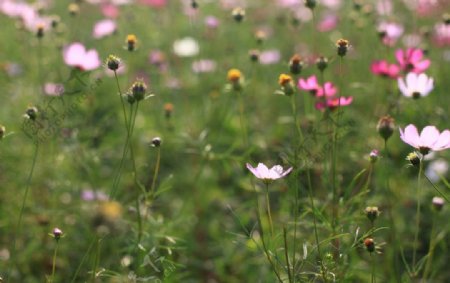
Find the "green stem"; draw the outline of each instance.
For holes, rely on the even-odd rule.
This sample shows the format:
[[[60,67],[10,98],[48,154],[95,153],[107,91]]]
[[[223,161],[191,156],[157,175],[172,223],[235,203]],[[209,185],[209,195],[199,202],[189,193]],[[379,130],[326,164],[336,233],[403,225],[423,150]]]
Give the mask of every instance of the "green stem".
[[[92,273],[91,282],[94,283],[95,283],[96,279],[96,270],[97,270],[100,258],[100,250],[101,244],[100,246],[101,239],[99,238],[97,238],[96,245],[96,251],[93,268]]]
[[[157,152],[156,163],[154,172],[153,177],[151,188],[151,190],[150,190],[152,198],[154,198],[156,187],[156,182],[158,175],[160,167],[161,152],[160,147],[157,147]]]
[[[371,283],[375,283],[376,282],[375,277],[375,258],[373,254],[374,253],[370,253],[371,261],[372,268],[371,275]]]
[[[321,252],[319,239],[318,234],[317,226],[316,211],[313,197],[310,171],[308,168],[307,172],[308,188],[308,193],[310,201],[311,208],[313,216],[314,233],[318,255],[321,267],[321,271],[324,282],[328,282],[325,271],[325,267],[323,263]]]
[[[83,256],[83,257],[76,270],[72,278],[71,283],[75,283],[75,281],[77,278],[79,272],[83,264],[87,258],[93,246],[97,239],[97,237],[94,237],[91,242],[87,250]]]
[[[293,282],[292,278],[291,269],[291,265],[289,261],[288,250],[287,238],[287,234],[286,227],[283,227],[283,231],[284,245],[285,256],[287,272],[288,274],[289,283],[291,283]]]
[[[431,271],[431,267],[432,259],[433,257],[436,244],[436,224],[435,217],[433,217],[433,221],[432,228],[430,235],[430,237],[429,250],[426,264],[422,279],[424,281],[422,282],[427,282],[427,279]]]
[[[433,187],[438,193],[438,194],[448,202],[450,202],[450,201],[437,187],[428,177],[426,174],[423,174],[424,176],[427,180]]]
[[[420,197],[421,189],[421,177],[423,169],[423,159],[421,159],[420,162],[419,167],[419,171],[417,181],[417,189],[416,194],[417,198],[416,217],[416,223],[414,239],[413,254],[413,270],[414,276],[417,276],[416,263],[416,258],[418,243],[418,238],[420,227],[420,222],[421,202],[421,195]]]
[[[270,184],[266,183],[266,192],[265,196],[266,200],[266,206],[268,218],[269,224],[271,235],[273,238],[273,232],[274,234],[273,228],[273,224],[271,214],[270,202],[269,195],[269,185]]]
[[[242,136],[243,138],[243,142],[245,147],[248,147],[248,140],[247,129],[245,124],[244,113],[244,104],[242,92],[241,90],[237,91],[237,92],[239,103],[240,120]]]
[[[50,282],[54,283],[54,278],[56,267],[56,261],[59,241],[56,241],[56,245],[53,256],[52,265],[52,269],[51,280]]]

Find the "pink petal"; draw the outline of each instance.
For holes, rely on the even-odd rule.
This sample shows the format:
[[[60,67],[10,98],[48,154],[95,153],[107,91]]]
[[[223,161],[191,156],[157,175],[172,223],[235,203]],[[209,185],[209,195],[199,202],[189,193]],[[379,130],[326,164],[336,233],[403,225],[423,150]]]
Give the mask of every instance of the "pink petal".
[[[417,129],[414,125],[410,124],[405,128],[404,133],[400,127],[400,138],[406,143],[416,148],[420,146],[420,140],[419,135]]]
[[[435,150],[442,150],[448,148],[450,148],[450,131],[448,130],[444,130],[440,135],[438,139],[435,143],[432,149]]]
[[[438,129],[434,126],[426,126],[422,131],[420,135],[420,146],[424,146],[429,148],[433,148],[433,146],[439,138],[440,134]]]
[[[260,178],[260,176],[258,172],[255,168],[253,168],[251,164],[247,163],[246,166],[249,171],[258,178]]]
[[[398,62],[401,66],[405,65],[405,60],[404,62],[405,55],[403,50],[402,49],[398,49],[397,51],[396,49],[395,56]]]
[[[64,60],[67,65],[72,66],[76,66],[80,64],[80,59],[81,61],[83,57],[85,52],[85,47],[80,43],[73,43],[64,50]]]
[[[398,85],[399,89],[404,96],[411,97],[412,95],[409,91],[405,83],[403,78],[398,78]]]
[[[424,71],[430,66],[431,62],[431,61],[427,59],[420,62],[415,63],[414,66],[414,71],[418,73]]]

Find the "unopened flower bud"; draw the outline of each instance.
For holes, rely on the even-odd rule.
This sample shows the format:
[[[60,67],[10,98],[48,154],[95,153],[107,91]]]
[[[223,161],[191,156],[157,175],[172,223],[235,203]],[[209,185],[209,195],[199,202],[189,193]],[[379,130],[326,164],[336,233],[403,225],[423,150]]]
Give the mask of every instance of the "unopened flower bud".
[[[134,51],[136,48],[137,41],[137,37],[133,34],[129,34],[128,36],[127,34],[126,42],[128,51]]]
[[[38,109],[36,107],[32,106],[31,106],[29,107],[28,107],[26,111],[24,116],[29,119],[33,121],[35,121],[37,117]]]
[[[232,10],[232,16],[236,22],[240,22],[244,19],[245,15],[245,11],[244,9],[240,7],[237,7]]]
[[[284,94],[288,96],[292,95],[294,92],[294,85],[292,81],[292,77],[286,74],[281,74],[279,77],[279,84],[281,87]]]
[[[79,13],[80,9],[78,4],[74,3],[70,3],[68,7],[68,12],[69,10],[70,15],[75,16]]]
[[[108,68],[109,69],[113,71],[119,70],[118,69],[120,65],[121,61],[122,60],[118,57],[113,55],[109,55],[107,59],[106,60],[106,64]]]
[[[449,25],[450,25],[450,13],[445,13],[442,18],[443,18],[443,20],[444,24]]]
[[[164,106],[164,110],[166,119],[170,119],[172,115],[174,107],[175,106],[171,103],[166,103]]]
[[[349,41],[344,39],[338,39],[336,43],[337,50],[337,54],[342,57],[346,55],[349,47]]]
[[[316,0],[304,0],[304,3],[306,7],[312,10],[315,8],[316,4]]]
[[[369,155],[369,159],[371,163],[376,163],[379,157],[379,151],[376,149],[375,149],[371,151]]]
[[[39,39],[43,37],[44,35],[44,25],[41,23],[39,23],[36,28],[36,35],[38,39],[39,37]]]
[[[260,53],[259,50],[257,50],[253,49],[255,50],[250,50],[249,53],[250,60],[253,62],[258,62],[259,60]]]
[[[197,9],[199,6],[197,1],[196,0],[192,0],[191,2],[191,6],[193,9]]]
[[[145,98],[146,90],[147,90],[147,86],[142,80],[138,80],[132,85],[130,90],[133,96],[136,100],[137,101],[139,101]]]
[[[61,230],[58,228],[54,228],[52,232],[52,235],[57,242],[60,239],[63,234],[62,230]]]
[[[320,71],[322,72],[327,68],[328,64],[328,59],[326,57],[322,56],[320,56],[316,61],[316,65],[319,70]]]
[[[432,202],[433,208],[437,211],[441,211],[445,203],[444,199],[440,197],[433,197]]]
[[[297,75],[301,73],[303,67],[303,63],[300,56],[297,54],[296,54],[292,56],[289,62],[289,68],[291,73]]]
[[[242,89],[242,82],[243,78],[242,77],[242,73],[237,69],[231,69],[228,71],[227,78],[230,83],[232,87],[232,89],[237,91]]]
[[[406,158],[406,160],[407,160],[414,166],[418,166],[420,164],[421,160],[421,158],[417,152],[411,152],[411,154],[410,152]]]
[[[380,212],[378,209],[378,207],[366,207],[365,209],[365,213],[368,219],[373,223],[376,219],[379,216]]]
[[[152,143],[151,141],[153,147],[160,147],[160,146],[162,142],[160,137],[156,137],[152,139]]]
[[[136,99],[130,90],[125,94],[125,98],[129,104],[134,104],[136,101]]]
[[[388,115],[383,117],[378,121],[377,128],[377,130],[381,137],[386,141],[391,137],[394,131],[395,126],[394,121],[394,119]]]
[[[371,238],[367,238],[364,240],[364,244],[367,250],[367,251],[371,253],[375,251],[375,243],[373,239]]]
[[[4,137],[6,132],[6,128],[2,125],[0,125],[0,140],[4,138],[2,137]]]
[[[267,38],[267,36],[266,32],[262,30],[258,30],[257,32],[256,30],[255,36],[256,42],[259,44],[263,43]]]

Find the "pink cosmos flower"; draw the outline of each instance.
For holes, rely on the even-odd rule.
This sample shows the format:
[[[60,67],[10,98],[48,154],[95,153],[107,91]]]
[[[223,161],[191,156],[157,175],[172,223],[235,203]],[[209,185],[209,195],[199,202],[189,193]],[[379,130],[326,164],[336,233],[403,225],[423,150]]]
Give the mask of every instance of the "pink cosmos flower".
[[[273,64],[277,63],[280,61],[281,57],[280,51],[275,49],[271,50],[268,50],[261,52],[259,58],[259,62],[264,65]]]
[[[298,86],[299,88],[310,92],[313,96],[320,97],[325,96],[329,97],[330,96],[334,96],[337,92],[337,90],[335,86],[330,82],[325,82],[324,87],[323,87],[318,84],[316,76],[312,75],[314,76],[311,76],[305,80],[302,78],[299,79]]]
[[[440,151],[445,149],[450,148],[450,130],[446,129],[441,134],[438,129],[434,126],[427,126],[422,130],[419,136],[416,126],[410,123],[403,131],[400,127],[400,138],[406,143],[417,149],[424,155],[428,154],[430,150],[435,151]]]
[[[196,73],[206,73],[215,71],[217,65],[215,61],[208,59],[201,59],[203,60],[198,60],[193,62],[192,65],[192,70]]]
[[[102,14],[106,17],[113,18],[117,18],[119,15],[119,9],[116,5],[108,3],[105,3],[101,5],[101,10]]]
[[[65,63],[69,66],[73,67],[78,68],[83,71],[87,71],[97,69],[101,64],[101,62],[97,51],[93,49],[87,50],[80,42],[76,42],[64,48],[63,52],[63,56]]]
[[[46,95],[53,96],[59,96],[63,94],[64,92],[64,87],[62,84],[58,84],[49,82],[44,84],[44,92]]]
[[[100,21],[99,21],[94,25],[93,32],[93,37],[97,39],[113,34],[116,30],[117,26],[115,21],[110,19],[105,19]]]
[[[339,19],[337,15],[333,14],[328,14],[324,16],[323,16],[321,20],[318,24],[317,26],[317,30],[321,32],[327,32],[332,30],[335,29],[338,23]]]
[[[395,64],[390,64],[386,61],[384,60],[380,60],[378,61],[374,61],[371,66],[371,69],[372,73],[385,77],[388,77],[394,79],[398,78],[398,76],[400,71],[400,67]]]
[[[404,29],[402,25],[392,22],[381,22],[378,26],[377,28],[378,32],[382,33],[383,35],[382,40],[385,45],[390,46],[394,46],[397,41],[401,36],[403,33]]]
[[[395,54],[397,60],[402,70],[406,72],[423,73],[430,65],[430,60],[426,59],[422,60],[424,54],[422,50],[418,48],[409,48],[405,51],[401,49],[398,49]]]
[[[210,15],[210,16],[205,17],[204,22],[207,27],[212,29],[216,29],[219,26],[220,22],[216,17]]]
[[[433,78],[428,77],[425,73],[419,74],[414,73],[410,72],[412,73],[408,73],[405,80],[402,78],[398,78],[398,86],[403,95],[407,97],[411,97],[416,99],[421,97],[426,96],[433,90],[434,84]]]
[[[332,111],[338,108],[339,107],[346,106],[351,104],[353,100],[353,97],[327,97],[324,102],[320,101],[315,104],[315,108],[319,110],[323,110],[327,108]]]
[[[446,46],[450,46],[450,25],[444,23],[440,23],[436,25],[435,24],[434,31],[433,40],[437,45],[442,47]]]
[[[259,163],[257,167],[256,168],[252,167],[253,166],[248,163],[247,162],[246,166],[252,173],[254,175],[259,179],[263,180],[263,182],[268,183],[272,182],[274,180],[285,177],[285,176],[291,172],[293,168],[291,167],[286,170],[283,169],[282,166],[278,165],[273,166],[270,170],[268,167],[262,163]]]

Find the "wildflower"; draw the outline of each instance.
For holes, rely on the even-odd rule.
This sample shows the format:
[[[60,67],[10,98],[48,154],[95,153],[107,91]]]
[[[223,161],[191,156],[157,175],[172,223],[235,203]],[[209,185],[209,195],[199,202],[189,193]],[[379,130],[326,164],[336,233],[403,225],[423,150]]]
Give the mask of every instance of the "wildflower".
[[[191,2],[191,6],[193,9],[197,9],[198,7],[199,6],[197,1],[196,0],[192,0]]]
[[[349,41],[344,39],[339,39],[338,41],[337,39],[336,46],[337,50],[337,54],[342,57],[345,56],[349,48]]]
[[[404,30],[403,26],[400,25],[396,23],[390,22],[382,22],[378,25],[377,29],[379,33],[383,43],[388,46],[393,46],[401,36],[402,35]]]
[[[394,131],[395,126],[394,121],[394,119],[388,115],[381,117],[380,120],[378,122],[377,126],[377,130],[381,137],[386,141],[391,137]]]
[[[380,212],[378,209],[378,207],[366,207],[365,209],[365,213],[368,219],[373,223],[376,219],[379,216]]]
[[[279,77],[279,84],[281,87],[283,94],[289,96],[293,94],[294,92],[294,85],[292,79],[292,77],[286,74],[281,74]]]
[[[292,56],[289,62],[289,68],[291,73],[296,75],[301,73],[303,66],[304,63],[303,62],[301,58],[298,54],[296,54]]]
[[[257,42],[258,43],[260,44],[264,42],[267,38],[267,33],[263,30],[257,30],[255,33],[255,38]]]
[[[441,211],[445,203],[444,199],[440,197],[433,197],[432,202],[433,208],[437,211]]]
[[[412,72],[407,74],[406,79],[400,78],[398,80],[398,86],[403,95],[407,97],[411,97],[417,99],[421,97],[426,96],[432,91],[433,87],[433,79],[428,77],[426,74],[422,73],[423,74],[417,74]]]
[[[65,90],[63,84],[60,84],[48,82],[49,83],[45,83],[44,88],[44,92],[46,95],[53,96],[59,96],[63,94]]]
[[[249,171],[259,179],[263,180],[264,183],[270,183],[274,180],[285,177],[285,176],[291,172],[293,168],[291,167],[286,170],[283,169],[282,166],[278,165],[273,166],[270,170],[268,167],[262,163],[259,163],[257,167],[253,168],[248,162],[246,165]]]
[[[373,239],[374,238],[367,238],[364,240],[364,244],[368,252],[371,253],[375,251],[375,243]]]
[[[259,56],[259,62],[264,65],[274,64],[279,62],[281,58],[281,55],[279,51],[275,49],[271,50],[269,50],[261,52]]]
[[[327,108],[332,111],[338,108],[339,107],[346,106],[351,104],[353,100],[353,97],[326,97],[324,102],[320,101],[316,103],[315,108],[319,110],[323,110],[323,109]]]
[[[327,32],[331,31],[336,28],[337,25],[339,20],[338,16],[334,14],[325,14],[322,18],[320,22],[318,23],[317,28],[319,32]]]
[[[2,125],[0,125],[0,140],[4,138],[2,137],[4,137],[6,132],[6,128]]]
[[[298,86],[299,88],[310,92],[310,94],[311,94],[315,96],[318,92],[321,87],[320,86],[317,81],[317,80],[316,76],[311,76],[306,79],[306,80],[302,78],[299,79]]]
[[[58,228],[54,228],[51,235],[52,235],[53,238],[57,241],[62,237],[63,233],[63,231]]]
[[[217,66],[216,62],[212,60],[208,59],[201,59],[203,60],[194,61],[192,64],[192,69],[194,73],[206,73],[215,71]]]
[[[253,62],[255,62],[259,61],[260,54],[259,50],[253,49],[254,50],[250,50],[249,53],[250,60]]]
[[[164,109],[165,117],[169,120],[172,115],[174,109],[174,105],[171,103],[167,103],[165,104],[164,105]]]
[[[41,23],[39,23],[36,28],[36,30],[37,28],[36,35],[38,38],[42,38],[44,35],[44,30],[45,26]]]
[[[387,78],[388,77],[394,79],[398,78],[399,72],[400,72],[400,68],[398,65],[394,64],[390,64],[386,61],[385,60],[382,60],[378,61],[374,61],[371,65],[371,70],[374,74],[382,76]]]
[[[136,48],[137,41],[137,37],[133,34],[129,34],[126,39],[127,47],[128,51],[134,51]]]
[[[377,149],[373,149],[370,153],[369,155],[369,159],[371,163],[376,163],[378,161],[379,155],[379,151]]]
[[[245,15],[245,11],[244,9],[240,7],[237,7],[232,10],[232,16],[236,22],[240,22],[244,19]]]
[[[119,68],[121,63],[121,59],[118,57],[114,55],[109,55],[107,59],[106,60],[106,66],[107,66],[109,70],[113,71],[117,71]]]
[[[151,143],[153,147],[160,147],[160,146],[162,142],[160,137],[157,137],[153,138]]]
[[[419,137],[418,131],[415,125],[409,124],[403,131],[400,127],[400,138],[406,143],[419,150],[421,154],[425,155],[429,153],[429,151],[440,151],[445,149],[450,148],[450,130],[446,129],[441,134],[435,126],[426,126],[421,132]]]
[[[211,29],[215,29],[219,26],[220,22],[216,17],[210,15],[210,16],[205,17],[205,18],[204,22],[207,27]]]
[[[426,169],[425,174],[432,183],[436,183],[440,181],[441,180],[441,176],[446,176],[449,170],[449,164],[446,160],[442,159],[438,159],[430,162]]]
[[[185,38],[178,40],[175,41],[173,45],[173,50],[176,55],[180,57],[192,57],[198,54],[200,49],[197,41],[194,39],[190,37],[185,37]]]
[[[99,39],[112,34],[116,31],[117,27],[116,22],[113,20],[109,19],[105,19],[100,21],[99,21],[95,24],[93,29],[92,36],[97,39]]]
[[[81,43],[75,42],[64,48],[63,55],[65,63],[69,66],[78,68],[83,71],[89,71],[98,68],[101,64],[97,51],[93,49],[87,50]]]
[[[404,72],[408,72],[421,73],[425,71],[429,66],[431,62],[428,59],[422,60],[424,54],[423,53],[422,49],[416,48],[409,48],[405,51],[399,48],[396,52],[395,55],[400,67]]]
[[[68,7],[68,12],[69,10],[70,15],[75,16],[79,13],[80,9],[79,5],[75,3],[70,3]]]

